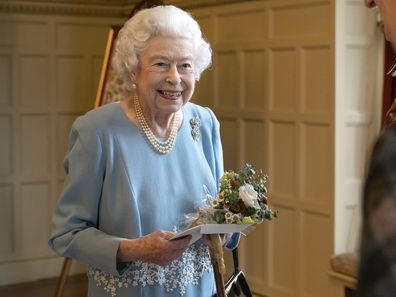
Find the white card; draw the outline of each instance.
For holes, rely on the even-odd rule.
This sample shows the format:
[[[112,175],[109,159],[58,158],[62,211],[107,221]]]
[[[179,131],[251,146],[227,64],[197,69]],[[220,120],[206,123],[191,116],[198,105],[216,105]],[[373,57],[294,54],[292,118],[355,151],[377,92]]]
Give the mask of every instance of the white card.
[[[175,240],[183,237],[189,235],[193,236],[189,244],[192,244],[202,237],[203,234],[216,234],[235,233],[242,232],[251,226],[251,224],[206,224],[202,225],[199,225],[180,232],[170,239]]]

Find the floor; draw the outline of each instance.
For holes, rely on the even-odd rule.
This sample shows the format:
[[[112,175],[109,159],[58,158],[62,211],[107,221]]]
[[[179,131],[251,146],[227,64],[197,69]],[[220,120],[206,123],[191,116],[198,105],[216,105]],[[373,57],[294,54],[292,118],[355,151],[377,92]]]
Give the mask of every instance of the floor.
[[[14,285],[6,286],[0,286],[0,297],[55,297],[55,293],[58,279],[54,278],[55,279],[47,279],[34,282]],[[63,297],[87,297],[87,283],[86,274],[83,275],[70,276],[67,281],[64,292]]]

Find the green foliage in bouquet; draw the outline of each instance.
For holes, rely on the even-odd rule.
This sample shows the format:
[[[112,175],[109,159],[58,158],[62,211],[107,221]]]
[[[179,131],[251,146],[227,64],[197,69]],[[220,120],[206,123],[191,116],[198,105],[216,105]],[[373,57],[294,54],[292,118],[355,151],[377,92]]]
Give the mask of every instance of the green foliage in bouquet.
[[[267,205],[268,199],[266,195],[267,191],[266,184],[268,176],[261,173],[257,173],[251,164],[246,164],[240,172],[236,173],[232,171],[226,171],[220,180],[220,190],[216,198],[212,199],[213,217],[216,223],[222,224],[226,223],[241,224],[257,224],[263,222],[264,219],[271,220],[278,215],[277,211],[274,211]]]

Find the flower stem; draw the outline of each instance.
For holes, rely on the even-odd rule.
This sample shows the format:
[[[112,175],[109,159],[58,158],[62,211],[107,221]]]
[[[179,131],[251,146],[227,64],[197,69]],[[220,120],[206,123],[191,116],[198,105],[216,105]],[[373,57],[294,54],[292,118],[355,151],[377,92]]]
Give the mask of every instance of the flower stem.
[[[219,234],[209,234],[209,238],[212,244],[212,245],[209,249],[210,254],[211,258],[211,262],[213,267],[217,294],[217,297],[227,297],[225,293],[224,282],[225,267],[223,255],[223,249],[221,239]]]

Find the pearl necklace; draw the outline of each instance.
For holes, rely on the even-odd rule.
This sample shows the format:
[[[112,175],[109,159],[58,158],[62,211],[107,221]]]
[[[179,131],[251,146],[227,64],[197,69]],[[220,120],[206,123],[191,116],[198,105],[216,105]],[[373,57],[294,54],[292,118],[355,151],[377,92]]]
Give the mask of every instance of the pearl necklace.
[[[174,115],[172,122],[171,131],[167,139],[164,141],[159,140],[153,133],[148,125],[141,108],[139,100],[136,94],[134,94],[134,106],[138,122],[142,130],[149,142],[156,151],[162,154],[166,154],[170,152],[173,148],[175,144],[176,140],[177,132],[179,127],[180,121],[180,115],[176,112]]]

